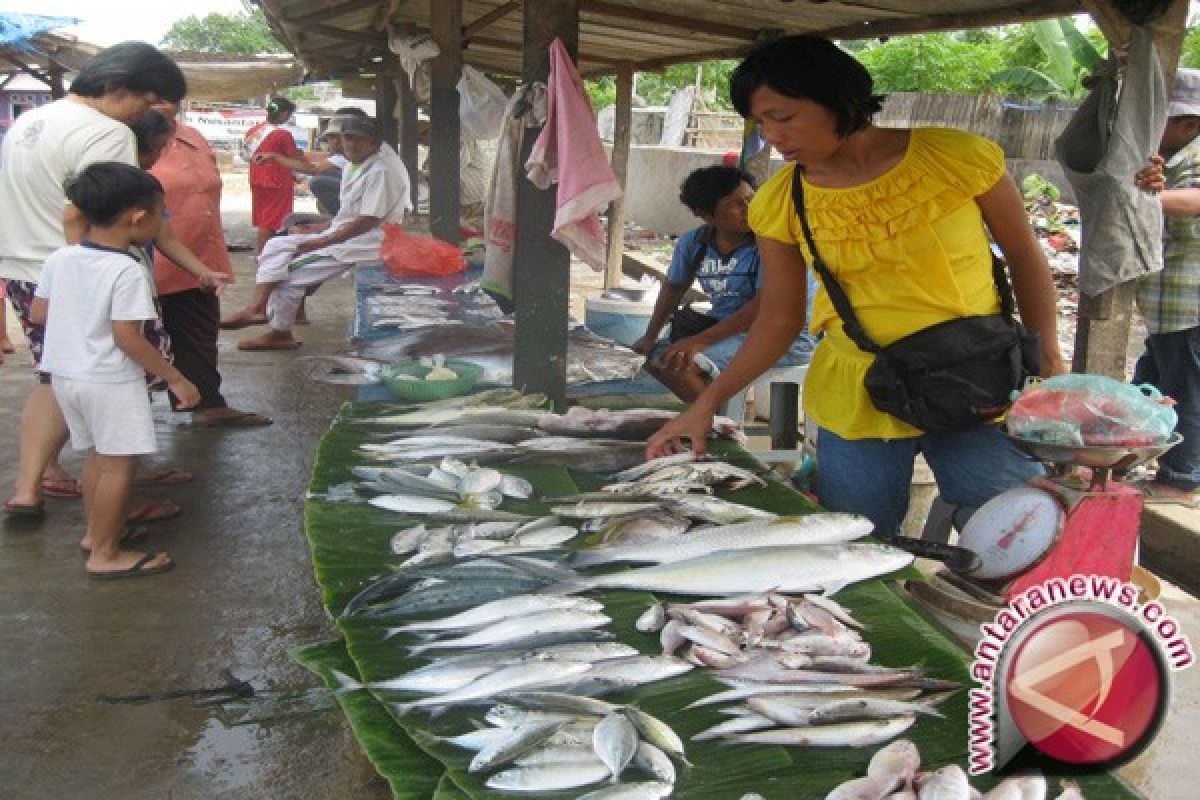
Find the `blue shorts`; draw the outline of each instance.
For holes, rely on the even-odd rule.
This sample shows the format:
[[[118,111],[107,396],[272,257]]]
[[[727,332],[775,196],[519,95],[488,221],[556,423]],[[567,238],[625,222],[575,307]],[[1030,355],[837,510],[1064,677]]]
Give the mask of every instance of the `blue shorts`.
[[[746,333],[739,333],[718,342],[703,351],[703,355],[709,360],[716,371],[724,371],[746,338]],[[811,335],[804,333],[795,340],[789,349],[775,364],[775,368],[805,365],[809,363],[817,342]],[[664,339],[659,341],[649,356],[651,361],[660,357],[672,344]],[[711,374],[712,370],[706,369],[704,365],[699,365],[703,371]]]

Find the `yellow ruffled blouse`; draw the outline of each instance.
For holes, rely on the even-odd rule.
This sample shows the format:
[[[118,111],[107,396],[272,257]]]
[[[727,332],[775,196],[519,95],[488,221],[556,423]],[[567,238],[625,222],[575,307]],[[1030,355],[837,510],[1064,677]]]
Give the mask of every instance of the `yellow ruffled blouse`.
[[[850,300],[870,338],[883,346],[931,325],[960,316],[999,313],[999,298],[993,281],[988,236],[975,198],[991,189],[1005,173],[1004,153],[995,143],[963,131],[938,128],[913,128],[906,154],[894,168],[872,181],[851,188],[823,188],[804,182],[805,208],[818,250]],[[815,296],[809,330],[825,334],[815,352],[805,383],[803,397],[806,418],[846,439],[915,437],[921,431],[874,407],[864,388],[864,376],[874,357],[860,350],[845,334],[840,320],[823,287]],[[798,246],[811,270],[811,259],[790,194],[794,165],[787,165],[758,190],[749,210],[750,225],[757,235]]]

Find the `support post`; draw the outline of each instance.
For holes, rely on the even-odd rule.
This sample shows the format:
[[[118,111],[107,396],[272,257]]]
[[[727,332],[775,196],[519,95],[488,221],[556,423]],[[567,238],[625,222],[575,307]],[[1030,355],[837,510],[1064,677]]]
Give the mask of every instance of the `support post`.
[[[397,99],[397,79],[401,70],[396,56],[388,51],[381,64],[379,72],[376,76],[376,118],[385,142],[394,148],[398,146],[399,136],[396,113]]]
[[[540,191],[522,175],[518,177],[513,284],[515,311],[514,385],[522,390],[545,393],[559,410],[565,405],[567,328],[570,276],[570,256],[568,250],[550,237],[555,215],[556,187]],[[546,82],[549,69],[548,49],[555,37],[560,38],[573,59],[578,58],[579,0],[526,0],[522,9],[524,22],[523,53],[523,83]],[[525,132],[519,163],[524,164],[540,131],[531,128]]]
[[[460,186],[460,128],[458,83],[462,67],[462,0],[429,0],[431,33],[441,52],[431,62],[431,128],[429,142],[430,230],[435,237],[451,243],[459,242]]]
[[[416,96],[407,73],[401,71],[398,81],[399,87],[399,107],[400,111],[399,128],[399,154],[409,171],[412,205],[416,209],[418,198],[418,172],[419,162],[418,147],[419,137],[418,104]]]
[[[48,70],[50,78],[51,97],[56,100],[65,97],[66,93],[64,85],[64,79],[63,69],[58,64],[54,63],[49,66]]]
[[[1137,281],[1129,281],[1093,297],[1080,296],[1071,371],[1106,375],[1122,381],[1127,378],[1126,366]],[[1151,25],[1162,68],[1168,87],[1172,85],[1187,22],[1188,0],[1173,0],[1172,5]],[[1088,0],[1089,11],[1110,42],[1110,46],[1126,45],[1130,33],[1129,22],[1110,0]]]
[[[623,277],[622,264],[624,245],[624,230],[626,214],[626,194],[628,190],[627,172],[631,137],[631,115],[634,68],[632,62],[623,62],[618,68],[616,74],[616,96],[614,133],[611,163],[613,170],[624,193],[610,204],[608,219],[607,261],[604,285],[606,289],[620,286]]]

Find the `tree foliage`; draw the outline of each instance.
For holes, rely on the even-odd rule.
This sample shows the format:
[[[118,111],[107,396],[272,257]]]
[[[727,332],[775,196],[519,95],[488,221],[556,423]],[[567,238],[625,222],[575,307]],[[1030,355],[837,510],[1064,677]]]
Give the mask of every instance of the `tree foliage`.
[[[243,0],[243,12],[229,14],[212,12],[204,16],[192,15],[175,22],[165,35],[160,44],[166,50],[245,55],[286,52],[286,48],[274,37],[260,8]]]
[[[860,50],[856,55],[872,75],[878,92],[936,92],[979,93],[989,89],[991,75],[1005,66],[1003,38],[994,34],[973,37],[973,41],[960,34],[932,33],[893,38]]]

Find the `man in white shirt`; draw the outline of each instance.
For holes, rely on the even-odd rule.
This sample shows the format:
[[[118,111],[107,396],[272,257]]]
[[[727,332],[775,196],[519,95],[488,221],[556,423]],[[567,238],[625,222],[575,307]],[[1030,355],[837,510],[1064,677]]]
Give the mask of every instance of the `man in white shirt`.
[[[358,262],[377,260],[383,237],[382,224],[402,222],[404,214],[411,206],[408,170],[393,149],[383,142],[375,121],[365,117],[345,117],[340,125],[345,156],[350,160],[342,175],[339,213],[333,220],[298,234],[278,236],[268,241],[259,258],[255,297],[249,305],[221,323],[223,328],[234,329],[269,322],[270,330],[262,336],[240,341],[240,350],[291,350],[301,345],[290,332],[307,290],[352,268]]]
[[[65,185],[91,163],[111,160],[137,167],[135,139],[127,124],[140,117],[159,100],[179,102],[186,92],[186,80],[176,64],[149,44],[128,41],[103,50],[82,66],[65,98],[20,115],[0,145],[0,275],[28,338],[36,369],[40,365],[44,328],[31,320],[30,310],[43,263],[50,254],[67,244]],[[42,495],[80,496],[79,486],[57,462],[67,436],[66,424],[44,372],[39,379],[27,399],[21,418],[20,461],[13,495],[3,506],[4,513],[30,516],[42,513]]]

